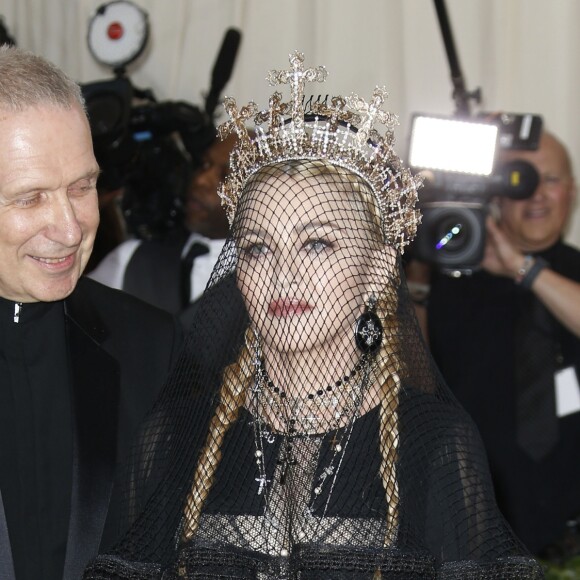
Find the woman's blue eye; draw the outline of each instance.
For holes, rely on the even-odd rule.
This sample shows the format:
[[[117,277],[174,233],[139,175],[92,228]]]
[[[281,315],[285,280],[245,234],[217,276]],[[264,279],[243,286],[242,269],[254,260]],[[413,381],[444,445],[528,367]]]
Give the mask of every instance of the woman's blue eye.
[[[318,254],[322,253],[323,251],[332,246],[328,242],[321,240],[311,240],[305,246],[307,250],[312,252]]]
[[[253,257],[259,257],[266,254],[268,250],[266,246],[262,244],[253,244],[244,248],[244,253]]]

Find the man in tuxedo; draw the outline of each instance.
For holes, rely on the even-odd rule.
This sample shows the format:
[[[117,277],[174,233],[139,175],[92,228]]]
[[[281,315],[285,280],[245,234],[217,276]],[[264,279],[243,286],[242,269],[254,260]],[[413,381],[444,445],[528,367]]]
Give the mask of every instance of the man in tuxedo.
[[[0,577],[4,580],[49,580],[77,578],[98,549],[115,541],[117,508],[109,502],[117,466],[130,447],[130,441],[164,381],[181,341],[181,330],[171,316],[132,297],[80,277],[91,253],[99,218],[96,185],[99,168],[94,156],[90,131],[79,87],[57,68],[41,58],[18,49],[0,46],[0,280]]]
[[[183,323],[187,326],[190,319],[191,303],[199,298],[206,286],[229,231],[227,218],[216,189],[229,171],[229,156],[236,142],[236,135],[230,135],[223,141],[216,138],[203,154],[202,163],[194,172],[184,200],[184,229],[171,233],[166,239],[145,241],[133,239],[125,241],[106,256],[88,276],[113,288],[121,289],[174,314],[182,314]]]

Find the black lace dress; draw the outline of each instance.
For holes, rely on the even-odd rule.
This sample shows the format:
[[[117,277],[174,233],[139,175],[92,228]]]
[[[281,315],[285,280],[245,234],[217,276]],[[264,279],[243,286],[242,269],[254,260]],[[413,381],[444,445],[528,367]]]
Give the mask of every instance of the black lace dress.
[[[295,465],[284,462],[287,437],[273,432],[244,408],[223,442],[223,456],[193,539],[185,543],[179,538],[183,525],[183,509],[179,512],[161,500],[146,536],[172,538],[163,549],[165,563],[135,562],[120,554],[100,556],[87,572],[86,578],[252,578],[264,580],[299,578],[350,578],[354,579],[393,578],[409,579],[448,578],[515,579],[544,577],[538,565],[517,542],[496,509],[478,435],[468,417],[455,404],[406,386],[401,393],[399,408],[400,436],[396,502],[397,524],[394,534],[389,534],[386,514],[389,508],[381,479],[380,424],[378,406],[336,431],[313,436],[296,435],[292,440]],[[264,452],[265,472],[261,471],[255,459],[257,443]],[[405,424],[423,425],[425,429],[407,429]],[[123,547],[136,547],[136,536]]]

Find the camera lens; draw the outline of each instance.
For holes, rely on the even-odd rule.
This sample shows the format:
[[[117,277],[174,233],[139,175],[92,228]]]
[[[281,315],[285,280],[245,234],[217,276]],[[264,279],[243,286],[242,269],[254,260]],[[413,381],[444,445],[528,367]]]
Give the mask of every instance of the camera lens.
[[[447,216],[435,225],[434,237],[435,247],[436,251],[447,253],[455,253],[462,252],[469,243],[472,232],[469,229],[469,222],[462,216]]]
[[[485,209],[481,204],[465,203],[437,203],[425,205],[421,208],[423,216],[422,223],[419,229],[417,241],[417,253],[420,258],[446,268],[471,269],[478,265],[483,257],[485,238]]]
[[[457,208],[441,210],[438,216],[433,216],[430,237],[434,252],[438,256],[437,261],[443,264],[453,265],[464,262],[472,262],[479,249],[483,249],[483,234],[479,217],[474,214],[472,208]]]

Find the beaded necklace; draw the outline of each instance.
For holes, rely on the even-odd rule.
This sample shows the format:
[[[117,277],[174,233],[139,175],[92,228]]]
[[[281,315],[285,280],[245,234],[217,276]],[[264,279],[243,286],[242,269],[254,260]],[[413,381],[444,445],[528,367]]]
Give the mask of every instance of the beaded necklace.
[[[324,420],[325,432],[336,431],[333,440],[333,455],[329,464],[323,471],[313,491],[315,495],[321,495],[323,483],[332,475],[332,489],[345,448],[350,436],[354,420],[358,415],[364,393],[368,385],[370,373],[370,357],[364,354],[352,370],[332,384],[307,394],[305,398],[297,399],[293,405],[285,391],[275,386],[268,376],[261,359],[256,360],[256,380],[253,392],[253,406],[256,412],[254,427],[256,446],[255,456],[260,476],[257,480],[259,484],[258,494],[261,494],[269,481],[266,476],[264,457],[264,442],[272,443],[274,438],[269,428],[259,416],[260,412],[272,408],[276,416],[282,419],[285,426],[283,447],[276,463],[281,466],[280,483],[284,485],[289,468],[297,464],[293,452],[293,441],[298,436],[309,436],[320,435],[319,424]],[[300,416],[299,412],[312,401],[317,400],[325,401],[339,386],[344,388],[340,395],[343,405],[339,408],[339,395],[334,395],[330,402],[334,410],[331,417],[307,416]],[[344,425],[342,436],[338,439],[338,429]],[[359,379],[354,385],[352,379],[358,375]]]

